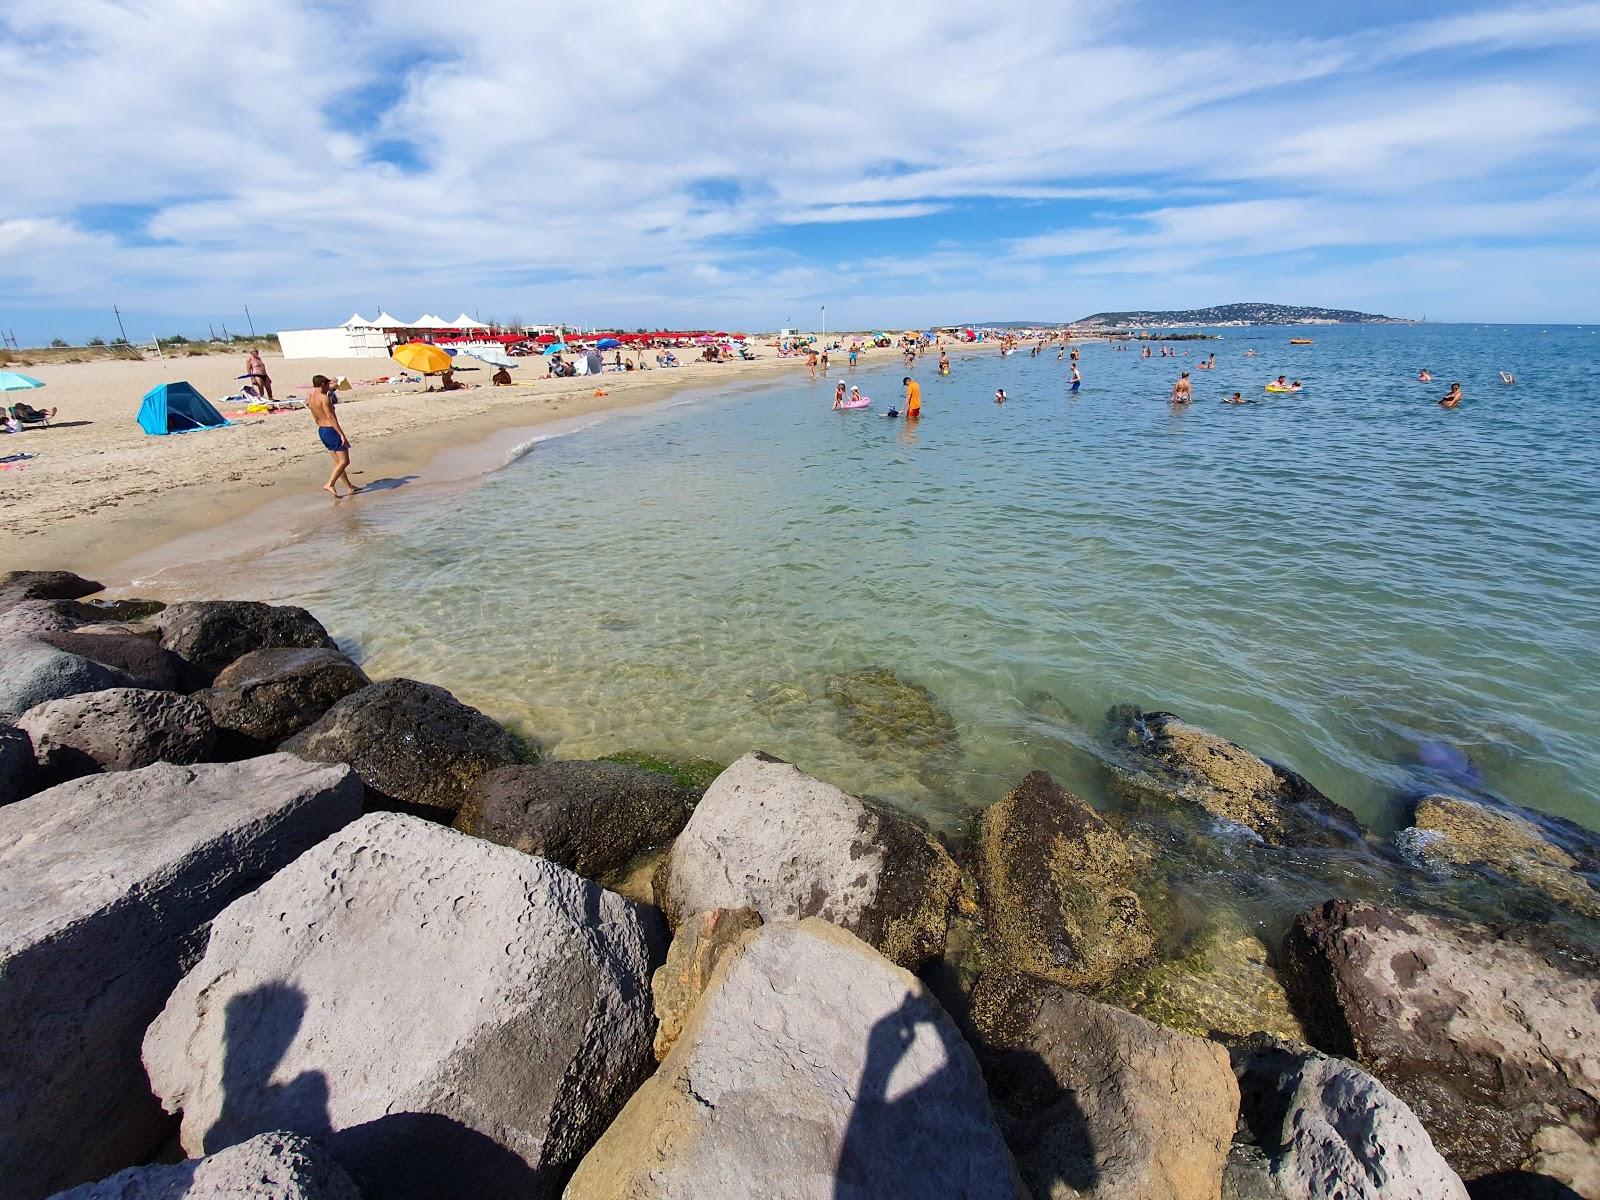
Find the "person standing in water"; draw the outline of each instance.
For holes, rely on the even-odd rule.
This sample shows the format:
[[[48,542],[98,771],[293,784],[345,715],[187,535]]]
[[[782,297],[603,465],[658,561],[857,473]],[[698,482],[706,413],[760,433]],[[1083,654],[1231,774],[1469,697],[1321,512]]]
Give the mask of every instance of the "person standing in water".
[[[1440,406],[1446,408],[1455,408],[1459,406],[1463,397],[1462,392],[1462,385],[1458,382],[1454,382],[1446,395],[1437,402]]]
[[[997,405],[1005,404],[1007,397],[1003,388],[996,390],[994,401]]]
[[[920,385],[909,376],[902,378],[905,391],[905,415],[908,420],[915,420],[920,417],[921,405]]]
[[[853,343],[848,352],[848,368],[853,371],[856,367],[859,355],[859,349]]]
[[[1081,382],[1081,377],[1077,363],[1075,362],[1071,364],[1071,376],[1070,393],[1079,393]]]
[[[1192,400],[1192,385],[1188,371],[1183,371],[1172,389],[1171,401],[1174,406],[1186,404]]]
[[[832,405],[832,410],[838,410],[842,409],[846,398],[846,384],[841,380],[837,384]]]
[[[318,436],[325,449],[332,455],[333,470],[323,488],[336,498],[343,498],[336,485],[341,478],[352,495],[363,490],[350,480],[347,473],[350,465],[350,444],[339,422],[331,394],[331,380],[320,374],[313,377],[311,390],[306,403],[318,429]]]
[[[950,364],[946,352],[941,349],[938,366],[939,375],[950,376]]]

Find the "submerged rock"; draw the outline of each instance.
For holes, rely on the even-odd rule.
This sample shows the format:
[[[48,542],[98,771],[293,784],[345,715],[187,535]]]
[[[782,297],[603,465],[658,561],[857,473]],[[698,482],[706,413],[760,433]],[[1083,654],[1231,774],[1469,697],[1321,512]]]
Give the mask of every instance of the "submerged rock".
[[[1563,1127],[1592,1148],[1600,1136],[1600,975],[1593,964],[1525,929],[1499,929],[1362,903],[1335,900],[1298,916],[1283,946],[1285,980],[1315,1044],[1328,1051],[1356,1058],[1415,1110],[1448,1162],[1466,1179],[1519,1169],[1549,1137],[1563,1138]]]
[[[147,1160],[169,1136],[170,1125],[150,1091],[139,1053],[145,1030],[204,943],[207,926],[225,907],[360,813],[360,786],[344,767],[315,767],[283,754],[240,763],[183,767],[164,764],[69,782],[0,809],[0,1030],[4,1030],[4,1069],[0,1071],[0,1196],[38,1197]]]
[[[176,1164],[133,1167],[107,1179],[56,1194],[51,1200],[285,1200],[362,1200],[353,1182],[327,1151],[309,1138],[292,1133],[268,1132],[204,1158],[187,1160]]]
[[[1416,1115],[1374,1077],[1348,1062],[1259,1037],[1235,1050],[1233,1058],[1241,1093],[1241,1131],[1260,1152],[1275,1194],[1287,1200],[1323,1200],[1335,1196],[1348,1200],[1467,1200],[1467,1189],[1435,1147]]]
[[[1435,869],[1452,870],[1467,867],[1539,892],[1585,916],[1600,919],[1600,894],[1580,872],[1580,859],[1556,842],[1529,814],[1435,792],[1416,802],[1412,829],[1401,832],[1396,841]]]
[[[370,1196],[554,1199],[565,1177],[652,1067],[649,974],[661,942],[653,915],[550,863],[399,813],[371,813],[303,856],[215,919],[204,957],[178,986],[145,1037],[144,1056],[152,1086],[171,1111],[182,1112],[181,1142],[187,1153],[212,1152],[266,1129],[289,1129],[321,1140]]]
[[[980,1037],[980,1057],[994,1094],[1012,1120],[1008,1137],[1023,1175],[1036,1198],[1175,1200],[1218,1196],[1239,1109],[1239,1091],[1225,1050],[1215,1043],[1167,1029],[1037,978],[1004,971],[985,973],[973,996],[973,1021]]]
[[[669,1055],[583,1160],[565,1193],[566,1200],[742,1200],[749,1197],[819,1200],[948,1196],[976,1200],[1024,1200],[1027,1196],[996,1126],[978,1066],[948,1017],[920,981],[832,923],[814,919],[749,932],[722,962]]]
[[[707,791],[671,850],[663,871],[657,899],[675,926],[699,912],[717,908],[753,907],[768,922],[819,916],[847,929],[901,965],[917,968],[943,950],[951,906],[959,885],[959,870],[946,851],[910,816],[867,803],[806,775],[790,764],[761,753],[751,753],[731,765]]]
[[[955,720],[926,687],[903,679],[887,668],[871,667],[827,677],[823,693],[843,718],[846,737],[862,746],[915,751],[930,754],[948,753],[956,749],[958,738]]]
[[[1268,844],[1280,846],[1349,846],[1362,841],[1360,827],[1352,813],[1327,798],[1299,774],[1262,759],[1241,747],[1165,712],[1146,713],[1130,706],[1111,710],[1109,721],[1141,772],[1130,784],[1135,792],[1197,807],[1211,816],[1250,829]]]
[[[324,627],[304,607],[278,606],[252,601],[223,601],[185,602],[169,606],[153,619],[164,647],[182,656],[194,669],[198,684],[209,684],[223,667],[252,651],[271,648],[336,648]]]
[[[289,648],[260,649],[244,655],[219,672],[212,687],[195,694],[206,706],[217,725],[231,741],[257,745],[277,744],[314,723],[342,698],[371,684],[366,674],[352,661],[333,648]]]
[[[1046,772],[1035,771],[981,815],[975,856],[985,922],[993,952],[1019,968],[1070,987],[1091,988],[1106,985],[1120,973],[1154,955],[1156,939],[1141,902],[1131,885],[1138,871],[1126,843],[1086,802],[1060,788]]]
[[[694,796],[669,776],[638,767],[609,762],[551,761],[539,764],[501,767],[477,780],[454,821],[457,830],[558,863],[591,880],[619,870],[643,852],[666,843],[683,829],[693,808]]]
[[[317,721],[282,744],[282,749],[313,761],[349,763],[366,786],[370,802],[381,807],[404,807],[445,821],[453,818],[478,781],[495,769],[521,762],[519,745],[508,732],[478,710],[460,702],[445,689],[399,677],[379,682],[343,697]]]
[[[707,759],[685,758],[633,750],[626,750],[599,756],[599,762],[614,762],[637,767],[670,777],[682,787],[698,796],[704,792],[726,768],[728,764]]]
[[[69,696],[103,689],[135,686],[135,680],[123,672],[30,638],[0,639],[0,720],[12,720],[37,705]]]
[[[174,692],[127,688],[110,689],[71,696],[38,705],[17,718],[17,726],[31,737],[42,780],[48,785],[94,773],[133,770],[159,762],[190,764],[205,761],[215,744],[216,730],[204,706],[194,699]]]
[[[653,1006],[658,1022],[654,1045],[657,1061],[664,1060],[682,1032],[684,1025],[722,959],[751,930],[762,926],[761,917],[752,908],[717,909],[701,913],[679,926],[664,963],[652,976]]]

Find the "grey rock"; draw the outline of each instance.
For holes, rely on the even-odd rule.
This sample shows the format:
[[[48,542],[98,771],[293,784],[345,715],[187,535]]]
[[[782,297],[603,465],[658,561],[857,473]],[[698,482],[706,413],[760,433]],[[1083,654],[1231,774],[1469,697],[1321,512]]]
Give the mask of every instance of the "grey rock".
[[[37,776],[37,767],[31,740],[26,733],[10,725],[0,724],[0,806],[10,804],[25,797],[33,791]]]
[[[974,994],[972,1016],[986,1073],[998,1102],[1012,1119],[1009,1139],[1022,1173],[1037,1200],[1074,1200],[1078,1198],[1172,1200],[1218,1196],[1239,1110],[1239,1093],[1227,1052],[1216,1043],[1162,1027],[1049,982],[1017,972],[990,971],[980,979]]]
[[[264,746],[284,740],[316,722],[338,701],[372,682],[356,664],[338,651],[325,648],[276,648],[248,652],[218,673],[213,686],[197,694],[224,735],[244,743]]]
[[[1126,842],[1087,803],[1060,788],[1048,774],[1038,770],[981,815],[975,856],[986,926],[994,954],[1021,969],[1069,987],[1088,988],[1106,985],[1124,970],[1154,957],[1156,937],[1133,885],[1138,871]]]
[[[1350,1200],[1468,1200],[1466,1187],[1437,1150],[1415,1114],[1370,1074],[1345,1061],[1263,1039],[1236,1051],[1234,1058],[1242,1098],[1241,1126],[1264,1157],[1275,1192],[1289,1200],[1321,1200],[1334,1195]]]
[[[748,1197],[825,1200],[963,1197],[967,1200],[1024,1200],[1027,1196],[1000,1135],[975,1061],[945,1012],[922,984],[847,932],[815,917],[798,924],[769,925],[748,934],[723,960],[671,1052],[579,1166],[565,1194],[566,1200],[744,1200]]]
[[[30,638],[0,639],[0,720],[11,720],[39,704],[77,694],[109,688],[134,686],[135,681],[125,673]]]
[[[77,600],[101,591],[104,585],[96,581],[86,579],[68,571],[46,571],[12,570],[0,575],[0,605],[7,597],[19,600]]]
[[[446,689],[406,679],[388,679],[343,697],[319,720],[282,744],[283,749],[314,761],[350,763],[366,785],[371,803],[384,807],[402,807],[443,820],[452,819],[478,781],[493,770],[519,762],[519,748],[510,734],[480,711],[458,701]]]
[[[1600,974],[1594,962],[1530,929],[1488,927],[1363,903],[1332,901],[1297,917],[1283,944],[1281,972],[1318,1048],[1358,1060],[1413,1109],[1448,1162],[1470,1184],[1480,1177],[1520,1169],[1542,1146],[1574,1137],[1595,1157],[1600,1133]]]
[[[1192,806],[1212,817],[1248,828],[1271,846],[1350,846],[1362,842],[1361,828],[1351,812],[1329,799],[1300,775],[1164,711],[1147,713],[1129,705],[1111,710],[1110,724],[1137,771],[1120,782],[1138,798],[1158,797],[1165,803]]]
[[[14,602],[8,606],[0,606],[0,639],[16,637],[36,637],[42,633],[71,631],[91,622],[103,619],[100,613],[92,606],[74,601],[47,600],[25,600]]]
[[[83,626],[71,631],[42,632],[37,640],[123,672],[139,687],[160,690],[179,690],[184,680],[185,664],[180,657],[162,648],[150,638],[124,633],[92,633],[86,631],[96,626]]]
[[[215,742],[216,732],[206,708],[195,699],[174,692],[127,688],[114,688],[71,696],[37,705],[17,718],[17,727],[30,735],[41,774],[47,785],[101,771],[128,771],[160,762],[191,764],[206,760]]]
[[[960,873],[948,854],[910,816],[869,804],[804,774],[789,763],[754,752],[733,763],[706,792],[668,856],[658,897],[674,926],[697,913],[717,908],[753,908],[768,922],[819,916],[852,932],[902,966],[915,968],[942,953]]]
[[[652,1066],[648,980],[660,935],[650,913],[547,862],[405,815],[376,812],[350,825],[216,917],[204,957],[179,985],[147,1033],[144,1058],[152,1085],[170,1110],[182,1112],[181,1142],[187,1153],[211,1152],[270,1128],[316,1136],[372,1196],[550,1197]]]
[[[334,648],[334,643],[320,623],[306,609],[296,606],[276,606],[254,601],[196,601],[171,605],[152,619],[164,647],[180,655],[193,666],[198,683],[209,683],[221,669],[251,651],[272,648]]]
[[[458,830],[556,862],[592,880],[619,870],[645,851],[661,846],[682,830],[693,808],[694,796],[666,775],[613,762],[553,761],[500,768],[476,781],[454,822]]]
[[[146,1160],[168,1137],[169,1123],[150,1091],[139,1055],[144,1032],[198,952],[216,913],[359,813],[360,788],[346,768],[314,767],[284,754],[234,764],[185,767],[164,764],[66,783],[0,809],[0,1028],[5,1031],[5,1067],[0,1073],[0,1199],[30,1200]]]
[[[207,1157],[174,1164],[133,1167],[99,1182],[60,1192],[51,1200],[362,1200],[353,1182],[327,1151],[310,1139],[291,1133],[269,1132]]]

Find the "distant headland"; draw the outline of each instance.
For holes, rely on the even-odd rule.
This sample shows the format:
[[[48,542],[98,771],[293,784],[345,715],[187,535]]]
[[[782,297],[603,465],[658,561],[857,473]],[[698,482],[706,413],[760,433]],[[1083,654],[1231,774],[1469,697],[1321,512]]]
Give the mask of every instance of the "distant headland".
[[[1107,329],[1206,326],[1364,324],[1402,324],[1413,323],[1408,319],[1341,309],[1256,302],[1241,302],[1190,310],[1102,312],[1073,321],[1072,328]]]

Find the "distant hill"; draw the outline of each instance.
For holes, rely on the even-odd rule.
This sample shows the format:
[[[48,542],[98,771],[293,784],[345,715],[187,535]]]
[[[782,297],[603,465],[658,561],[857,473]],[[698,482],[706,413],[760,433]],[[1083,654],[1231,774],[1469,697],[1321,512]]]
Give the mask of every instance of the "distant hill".
[[[1097,313],[1074,322],[1073,327],[1102,329],[1125,328],[1217,326],[1354,324],[1408,323],[1406,319],[1347,310],[1257,302],[1240,302],[1192,310],[1107,312]]]

